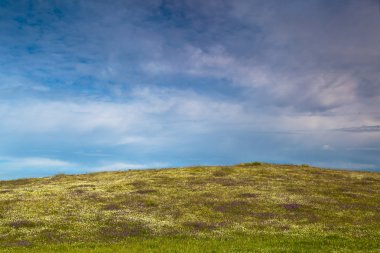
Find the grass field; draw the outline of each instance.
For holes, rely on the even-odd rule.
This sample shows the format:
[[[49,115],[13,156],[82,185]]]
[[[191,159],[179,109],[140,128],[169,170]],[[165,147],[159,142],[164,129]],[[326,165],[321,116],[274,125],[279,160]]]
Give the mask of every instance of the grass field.
[[[254,163],[233,166],[205,167],[92,173],[83,175],[59,175],[43,178],[0,181],[0,252],[227,252],[380,252],[380,173],[320,169],[307,166],[279,165]]]

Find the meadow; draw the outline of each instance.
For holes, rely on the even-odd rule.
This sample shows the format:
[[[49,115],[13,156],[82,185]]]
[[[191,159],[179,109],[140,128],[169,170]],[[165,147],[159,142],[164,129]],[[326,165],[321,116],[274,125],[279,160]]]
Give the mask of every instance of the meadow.
[[[380,252],[380,173],[322,169],[304,165],[280,165],[255,162],[230,166],[199,166],[195,167],[103,172],[78,175],[57,175],[50,177],[0,181],[0,252]]]

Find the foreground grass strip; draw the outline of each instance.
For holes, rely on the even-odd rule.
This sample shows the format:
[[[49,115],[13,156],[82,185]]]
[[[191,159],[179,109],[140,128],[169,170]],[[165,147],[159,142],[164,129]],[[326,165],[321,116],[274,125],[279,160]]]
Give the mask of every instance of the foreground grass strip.
[[[307,252],[379,252],[379,241],[343,239],[338,237],[312,238],[305,238],[290,236],[279,236],[250,238],[240,237],[214,239],[210,238],[130,238],[122,242],[114,243],[72,244],[50,245],[31,247],[7,248],[1,250],[0,252],[95,252],[211,252]]]

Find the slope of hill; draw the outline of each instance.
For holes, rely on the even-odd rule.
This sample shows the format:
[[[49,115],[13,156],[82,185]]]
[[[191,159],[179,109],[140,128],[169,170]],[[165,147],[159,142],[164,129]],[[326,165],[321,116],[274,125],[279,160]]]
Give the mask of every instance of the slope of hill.
[[[7,181],[0,181],[0,251],[13,252],[41,252],[46,251],[83,252],[222,252],[347,251],[380,252],[380,173],[330,170],[302,166],[249,163],[234,166],[204,167],[93,173],[81,175],[57,175],[53,177]]]

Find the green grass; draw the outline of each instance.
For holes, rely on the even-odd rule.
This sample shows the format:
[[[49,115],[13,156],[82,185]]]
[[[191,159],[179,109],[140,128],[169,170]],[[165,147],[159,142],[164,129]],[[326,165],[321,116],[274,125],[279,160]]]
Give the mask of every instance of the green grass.
[[[211,253],[216,252],[292,252],[364,252],[363,248],[367,252],[378,252],[378,244],[372,238],[352,239],[328,236],[327,237],[305,238],[301,236],[275,235],[270,236],[259,235],[254,237],[241,236],[237,236],[225,238],[201,238],[189,237],[185,238],[171,237],[165,237],[143,238],[133,237],[126,239],[121,242],[109,243],[93,243],[48,245],[25,248],[6,248],[3,252],[57,252],[153,252],[183,252],[187,253],[194,252],[207,252]]]
[[[0,252],[167,252],[380,252],[380,173],[320,169],[309,166],[277,165],[254,162],[234,166],[204,167],[95,173],[82,175],[57,175],[53,177],[7,181],[0,181]]]

